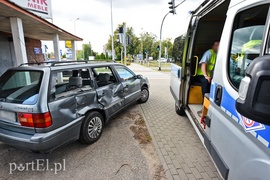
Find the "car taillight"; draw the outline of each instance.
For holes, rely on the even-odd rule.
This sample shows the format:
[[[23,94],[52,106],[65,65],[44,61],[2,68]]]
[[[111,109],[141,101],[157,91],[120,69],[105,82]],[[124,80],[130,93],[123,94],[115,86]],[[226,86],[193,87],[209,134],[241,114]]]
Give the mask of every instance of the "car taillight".
[[[36,114],[24,113],[18,113],[18,118],[20,122],[21,125],[23,126],[39,128],[44,128],[48,127],[52,125],[52,121],[51,116],[49,112],[45,112],[47,113]]]

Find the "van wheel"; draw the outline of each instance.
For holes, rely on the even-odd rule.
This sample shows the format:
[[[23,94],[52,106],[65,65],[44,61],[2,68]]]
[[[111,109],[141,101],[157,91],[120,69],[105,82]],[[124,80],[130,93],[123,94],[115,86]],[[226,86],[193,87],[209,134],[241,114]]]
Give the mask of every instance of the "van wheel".
[[[80,136],[80,140],[82,143],[89,144],[96,142],[100,137],[102,133],[104,125],[104,119],[101,113],[97,112],[98,111],[94,111],[87,114],[82,124],[81,129]]]
[[[147,87],[142,87],[141,92],[141,96],[139,100],[137,101],[140,103],[144,103],[148,101],[149,97],[149,91]]]
[[[185,111],[183,107],[181,107],[179,108],[175,103],[175,109],[176,113],[180,116],[185,116],[186,115]]]

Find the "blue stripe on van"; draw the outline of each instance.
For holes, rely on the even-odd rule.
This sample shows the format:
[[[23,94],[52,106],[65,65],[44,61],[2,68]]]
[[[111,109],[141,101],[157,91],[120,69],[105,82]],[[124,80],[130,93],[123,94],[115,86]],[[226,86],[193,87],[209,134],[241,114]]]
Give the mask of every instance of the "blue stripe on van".
[[[220,106],[222,110],[240,125],[242,126],[247,133],[250,133],[257,139],[267,147],[270,148],[270,126],[267,126],[251,120],[247,118],[246,118],[237,112],[235,105],[235,101],[237,101],[232,97],[230,95],[227,91],[226,88],[223,88],[223,93],[221,106]],[[210,100],[213,101],[216,87],[218,85],[213,83],[211,86]]]

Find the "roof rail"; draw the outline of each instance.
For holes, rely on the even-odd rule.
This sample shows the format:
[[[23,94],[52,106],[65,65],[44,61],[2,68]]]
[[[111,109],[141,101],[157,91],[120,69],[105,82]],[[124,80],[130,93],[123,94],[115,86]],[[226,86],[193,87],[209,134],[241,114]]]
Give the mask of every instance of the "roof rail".
[[[57,64],[73,63],[88,63],[88,62],[84,60],[85,61],[54,61],[42,62],[30,63],[26,63],[20,64],[19,68],[20,67],[27,65],[39,65],[37,66],[44,64],[49,64],[51,66],[55,66]]]
[[[35,63],[23,63],[18,66],[21,67],[27,65],[35,65],[48,64],[53,62],[39,62]]]
[[[50,63],[52,63],[51,66],[54,66],[58,64],[63,64],[68,63],[66,64],[71,63],[86,63],[87,65],[88,61],[84,60],[80,60],[82,61],[55,61]]]

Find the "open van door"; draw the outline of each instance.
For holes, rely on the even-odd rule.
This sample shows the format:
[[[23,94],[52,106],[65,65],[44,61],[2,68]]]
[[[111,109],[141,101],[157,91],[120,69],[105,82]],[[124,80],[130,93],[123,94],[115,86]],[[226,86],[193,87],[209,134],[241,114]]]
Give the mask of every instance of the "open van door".
[[[184,115],[185,113],[183,109],[179,108],[180,100],[181,102],[180,94],[180,90],[182,75],[182,68],[179,66],[175,64],[171,64],[171,71],[170,84],[170,88],[171,94],[172,94],[174,98],[176,103],[175,102],[176,113],[180,115]]]

